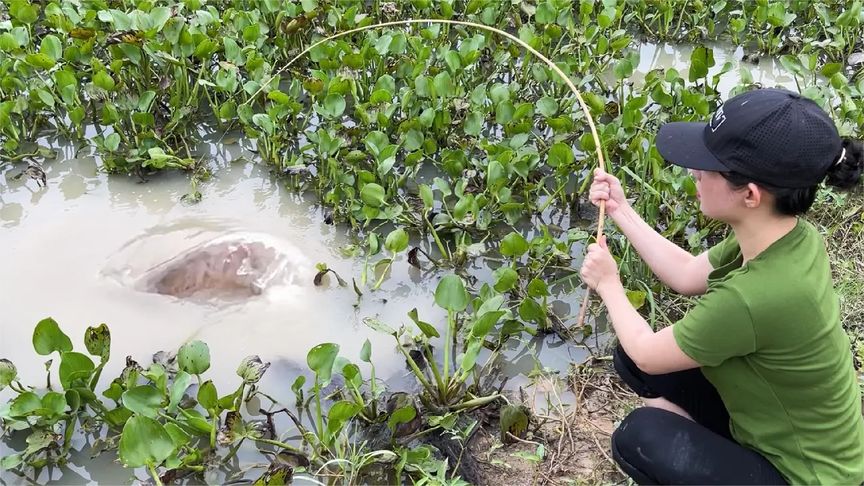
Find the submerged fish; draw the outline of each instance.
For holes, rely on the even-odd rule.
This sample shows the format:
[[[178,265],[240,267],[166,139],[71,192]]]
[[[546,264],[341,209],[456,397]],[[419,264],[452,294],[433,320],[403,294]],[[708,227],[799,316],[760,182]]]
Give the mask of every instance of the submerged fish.
[[[287,255],[261,241],[247,240],[235,237],[221,237],[194,247],[148,270],[139,281],[139,288],[145,291],[182,298],[196,297],[245,298],[261,294],[270,285],[288,282],[296,277],[291,260]]]

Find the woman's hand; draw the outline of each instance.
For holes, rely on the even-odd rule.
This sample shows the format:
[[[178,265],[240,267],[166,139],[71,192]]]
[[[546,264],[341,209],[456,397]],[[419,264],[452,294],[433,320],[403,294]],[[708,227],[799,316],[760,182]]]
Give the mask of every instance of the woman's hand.
[[[580,270],[580,275],[583,281],[592,289],[599,292],[600,288],[616,283],[620,284],[617,265],[606,244],[606,237],[602,236],[598,243],[595,243],[588,246],[587,253]]]
[[[595,206],[599,206],[601,201],[606,201],[606,212],[611,216],[621,207],[628,205],[620,181],[614,176],[605,172],[602,168],[598,168],[594,170],[594,175],[589,194],[589,199]]]

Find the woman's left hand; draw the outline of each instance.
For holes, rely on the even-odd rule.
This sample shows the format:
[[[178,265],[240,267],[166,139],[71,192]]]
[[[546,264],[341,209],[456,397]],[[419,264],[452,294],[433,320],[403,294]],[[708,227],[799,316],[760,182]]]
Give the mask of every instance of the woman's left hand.
[[[620,278],[618,274],[617,264],[608,249],[606,242],[606,237],[602,236],[598,243],[595,243],[588,246],[587,253],[580,270],[580,275],[582,279],[590,288],[595,290],[610,283],[620,282]]]

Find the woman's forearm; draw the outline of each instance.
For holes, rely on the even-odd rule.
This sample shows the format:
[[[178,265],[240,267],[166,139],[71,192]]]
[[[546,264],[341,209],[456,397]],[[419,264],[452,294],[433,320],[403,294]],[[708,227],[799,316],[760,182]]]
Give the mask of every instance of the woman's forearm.
[[[688,271],[689,265],[695,261],[696,257],[665,238],[645,222],[628,204],[619,208],[611,217],[653,272],[662,282],[677,292],[688,295],[700,294],[705,292],[706,282],[702,275],[694,275]]]
[[[641,345],[654,333],[649,324],[638,313],[630,303],[623,286],[620,280],[616,279],[596,288],[606,307],[611,323],[620,343],[629,356],[638,364],[642,361]]]

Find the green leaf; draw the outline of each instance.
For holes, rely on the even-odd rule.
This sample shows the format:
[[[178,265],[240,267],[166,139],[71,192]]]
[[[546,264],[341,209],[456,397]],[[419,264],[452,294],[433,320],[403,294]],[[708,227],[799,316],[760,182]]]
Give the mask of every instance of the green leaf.
[[[528,244],[524,237],[520,234],[515,232],[511,232],[502,239],[500,246],[500,251],[502,255],[509,257],[519,257],[528,251]]]
[[[480,135],[482,128],[483,121],[483,117],[480,112],[473,111],[467,115],[464,122],[463,130],[467,135],[476,136]]]
[[[549,96],[545,96],[537,101],[537,111],[541,114],[546,117],[551,117],[558,113],[559,106],[557,100],[554,98]]]
[[[469,302],[469,296],[465,288],[462,278],[454,274],[450,274],[442,278],[437,287],[435,293],[435,301],[437,305],[449,311],[460,312],[466,309]]]
[[[427,338],[440,337],[440,335],[436,329],[430,324],[426,322],[422,321],[418,318],[418,312],[416,308],[414,308],[407,314]]]
[[[37,67],[47,70],[55,66],[56,62],[49,56],[42,53],[36,54],[27,54],[25,57],[26,62],[31,65]]]
[[[331,375],[334,362],[339,351],[339,345],[332,343],[324,343],[316,346],[309,351],[307,355],[307,363],[309,367],[323,383],[329,382]]]
[[[433,80],[433,85],[435,89],[437,96],[442,97],[447,97],[453,95],[453,84],[452,79],[449,72],[443,71],[435,76]]]
[[[516,440],[509,436],[507,432],[518,438],[523,438],[527,431],[529,424],[529,411],[526,406],[509,404],[502,407],[500,414],[500,439],[504,444],[516,442]]]
[[[560,142],[554,144],[549,150],[547,160],[547,164],[552,167],[565,166],[571,164],[574,160],[574,156],[571,147],[568,145]]]
[[[470,373],[474,368],[479,352],[482,347],[482,340],[477,339],[470,341],[460,364],[460,368],[463,373]]]
[[[546,321],[546,313],[539,303],[530,297],[526,297],[520,304],[518,311],[521,318],[525,321],[533,321],[541,325],[545,325]]]
[[[49,56],[54,62],[62,58],[62,45],[60,39],[53,35],[49,34],[42,39],[40,49],[40,53]]]
[[[199,375],[205,372],[210,366],[210,357],[209,348],[205,343],[196,340],[183,345],[178,352],[177,359],[178,365],[180,369],[194,375]]]
[[[471,334],[476,337],[481,338],[485,337],[494,326],[507,312],[498,310],[485,313],[475,321],[472,327]]]
[[[263,375],[270,366],[270,362],[263,362],[256,354],[243,359],[236,372],[243,380],[247,384],[254,384],[259,382]]]
[[[417,414],[416,408],[412,405],[407,405],[393,411],[390,415],[387,422],[388,427],[391,431],[395,431],[396,427],[401,424],[410,422],[416,418]]]
[[[179,371],[175,376],[174,381],[171,387],[169,397],[168,413],[172,414],[176,413],[176,410],[186,391],[192,383],[192,376],[184,371]]]
[[[648,294],[644,291],[639,291],[627,290],[626,293],[628,300],[635,309],[640,309],[645,303]]]
[[[529,296],[537,298],[538,297],[542,297],[550,295],[548,288],[545,282],[538,278],[534,278],[528,285],[526,289]]]
[[[380,332],[391,335],[395,336],[396,332],[393,328],[384,323],[378,319],[369,317],[363,319],[364,324],[373,329]]]
[[[328,117],[335,118],[341,116],[345,110],[346,104],[345,98],[340,94],[330,94],[324,98],[324,115]]]
[[[397,253],[401,252],[407,248],[409,240],[407,232],[403,228],[399,228],[389,233],[385,240],[385,247],[393,253]]]
[[[431,187],[425,184],[419,184],[419,193],[422,200],[424,204],[424,209],[429,209],[433,207],[434,201],[434,196]]]
[[[116,84],[112,77],[104,70],[100,70],[94,75],[92,83],[106,91],[110,91],[114,90]]]
[[[0,458],[0,470],[11,470],[16,468],[21,465],[24,461],[23,454],[19,453],[14,453]]]
[[[84,341],[87,351],[92,355],[100,357],[103,362],[107,362],[110,354],[110,332],[106,324],[104,323],[97,327],[88,327],[85,332]]]
[[[121,142],[121,138],[119,134],[113,133],[105,137],[103,144],[107,150],[112,151],[117,151]]]
[[[340,400],[333,404],[328,412],[327,429],[327,436],[331,438],[340,432],[345,423],[355,416],[360,411],[361,406],[353,402],[344,400]]]
[[[149,11],[149,18],[152,28],[157,31],[161,31],[165,24],[171,16],[171,8],[162,6],[164,7],[156,7]]]
[[[43,409],[40,414],[49,417],[56,417],[64,414],[67,404],[65,395],[57,392],[48,392],[41,398],[41,408]]]
[[[495,279],[494,289],[499,292],[505,292],[513,288],[518,280],[518,273],[512,267],[500,267],[494,271],[493,275]]]
[[[422,147],[425,138],[422,132],[415,129],[411,129],[406,133],[405,138],[404,149],[409,152],[412,152]]]
[[[25,392],[18,395],[10,404],[9,413],[10,417],[24,417],[41,408],[42,404],[38,395],[32,392]]]
[[[17,377],[17,370],[13,363],[6,359],[0,359],[0,391],[1,391],[11,384]]]
[[[369,183],[364,185],[361,191],[361,198],[364,203],[372,207],[377,208],[385,205],[386,195],[384,188],[376,183]]]
[[[218,409],[218,396],[216,388],[212,381],[213,380],[207,380],[198,388],[197,398],[198,402],[204,409],[209,411]]]
[[[361,348],[360,355],[360,360],[371,364],[371,354],[372,352],[371,347],[371,343],[368,338],[367,338]]]
[[[141,385],[130,389],[123,393],[122,398],[122,402],[124,407],[137,414],[152,418],[158,418],[158,411],[162,408],[163,400],[163,395],[157,388],[151,385]]]
[[[59,376],[61,384],[64,389],[68,389],[78,380],[85,380],[90,377],[95,367],[93,363],[88,356],[75,352],[65,352],[61,354],[61,362],[59,368]]]
[[[613,71],[615,75],[618,80],[622,80],[630,78],[633,74],[634,70],[634,67],[632,63],[629,59],[621,59],[614,65]]]
[[[124,466],[132,468],[142,467],[149,464],[156,466],[169,457],[174,450],[174,444],[171,437],[160,423],[151,418],[143,416],[134,416],[128,420],[123,428],[119,446],[119,453],[120,459]]]
[[[462,66],[461,59],[458,52],[450,50],[446,52],[444,56],[445,62],[449,68],[454,74],[461,70]]]
[[[268,114],[262,113],[254,114],[252,118],[253,123],[264,131],[268,135],[273,135],[275,132],[275,125],[272,119]]]
[[[36,325],[32,339],[34,348],[37,353],[41,355],[48,355],[55,351],[64,352],[73,350],[72,343],[68,336],[61,331],[56,321],[51,318],[45,318]]]

